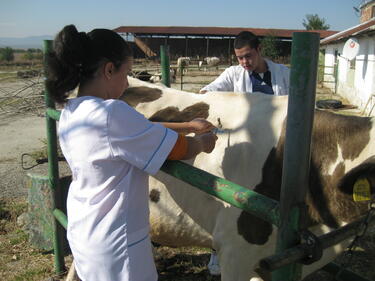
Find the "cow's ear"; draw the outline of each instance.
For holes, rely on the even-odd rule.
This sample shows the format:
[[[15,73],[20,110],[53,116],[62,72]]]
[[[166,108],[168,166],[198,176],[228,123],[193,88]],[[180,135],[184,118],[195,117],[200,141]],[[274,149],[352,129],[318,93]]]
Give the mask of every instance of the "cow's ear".
[[[353,189],[356,183],[360,180],[366,179],[370,185],[371,193],[375,195],[375,156],[372,156],[362,163],[348,172],[340,181],[338,186],[341,191],[347,194],[353,194]]]

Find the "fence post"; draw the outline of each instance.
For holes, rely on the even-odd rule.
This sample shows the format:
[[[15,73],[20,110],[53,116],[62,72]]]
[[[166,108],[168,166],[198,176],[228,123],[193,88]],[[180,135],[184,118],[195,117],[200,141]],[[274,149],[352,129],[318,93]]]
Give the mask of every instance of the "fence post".
[[[51,188],[52,194],[52,200],[53,202],[51,211],[57,208],[61,209],[62,205],[62,199],[60,189],[59,174],[57,152],[57,144],[56,121],[50,117],[46,114],[47,135],[47,139],[48,167],[48,172],[49,184]],[[54,239],[53,237],[54,252],[55,270],[57,274],[62,274],[65,270],[63,248],[63,236],[65,231],[61,225],[54,218]],[[52,40],[44,40],[44,73],[45,75],[47,70],[46,65],[46,57],[48,53],[52,50]],[[44,93],[47,110],[49,108],[55,109],[55,105],[53,100],[50,97],[46,87],[45,88]]]
[[[278,232],[277,238],[276,253],[280,253],[285,250],[294,246],[300,242],[298,232],[303,226],[305,206],[304,202],[307,190],[310,161],[310,149],[314,112],[317,70],[319,47],[319,33],[305,32],[298,32],[293,34],[289,97],[283,165],[282,182],[280,200],[281,225]],[[272,273],[272,281],[293,281],[300,280],[302,272],[302,264],[295,263],[283,267],[277,270]]]
[[[180,74],[180,89],[183,90],[183,76],[184,66],[182,62],[179,68]]]
[[[169,53],[169,46],[167,45],[161,45],[160,47],[161,65],[162,78],[162,82],[165,86],[170,87],[170,72]]]
[[[334,64],[334,77],[335,83],[334,94],[337,94],[338,83],[339,71],[339,59],[337,59],[337,60]]]

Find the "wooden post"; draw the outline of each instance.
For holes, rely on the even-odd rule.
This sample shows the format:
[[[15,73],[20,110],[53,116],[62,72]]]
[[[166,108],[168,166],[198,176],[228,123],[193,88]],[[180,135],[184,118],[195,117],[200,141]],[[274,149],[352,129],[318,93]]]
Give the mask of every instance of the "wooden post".
[[[209,55],[209,38],[207,38],[206,51],[206,57],[210,56]]]
[[[188,55],[188,36],[186,36],[185,39],[185,57],[189,56]]]

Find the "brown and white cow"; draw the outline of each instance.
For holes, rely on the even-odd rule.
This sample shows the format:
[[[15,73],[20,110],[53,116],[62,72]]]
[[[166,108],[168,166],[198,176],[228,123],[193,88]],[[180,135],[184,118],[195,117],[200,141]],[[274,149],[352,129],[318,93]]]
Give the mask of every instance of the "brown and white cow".
[[[222,126],[216,147],[211,154],[201,154],[189,163],[197,167],[278,200],[280,190],[282,170],[282,158],[285,135],[285,123],[288,97],[259,94],[244,94],[217,92],[200,95],[180,91],[150,84],[131,78],[129,87],[123,99],[152,121],[188,121],[197,117],[206,118],[214,124]],[[160,244],[174,246],[195,246],[212,247],[217,250],[221,266],[222,280],[229,281],[261,280],[255,271],[259,260],[274,253],[277,229],[268,223],[205,193],[160,171],[154,178],[150,178],[150,200],[152,239]],[[366,211],[367,204],[353,201],[352,196],[353,186],[359,177],[365,177],[374,191],[375,185],[375,132],[374,119],[340,115],[316,110],[312,140],[311,167],[307,199],[310,229],[314,234],[320,235],[351,221]],[[303,267],[303,277],[330,261],[348,245],[342,243],[326,250],[321,260],[311,265]]]

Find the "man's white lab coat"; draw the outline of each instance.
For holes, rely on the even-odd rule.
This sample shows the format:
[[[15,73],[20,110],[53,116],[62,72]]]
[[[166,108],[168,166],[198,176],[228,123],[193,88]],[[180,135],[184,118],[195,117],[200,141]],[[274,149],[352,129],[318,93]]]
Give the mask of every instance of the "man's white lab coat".
[[[250,72],[244,69],[240,64],[236,66],[232,66],[226,69],[221,75],[208,85],[202,88],[201,90],[210,91],[228,91],[248,93],[252,93],[252,83],[250,77]],[[289,79],[290,69],[284,65],[275,63],[265,58],[268,68],[271,73],[271,77],[272,87],[275,95],[287,95],[289,92]]]

